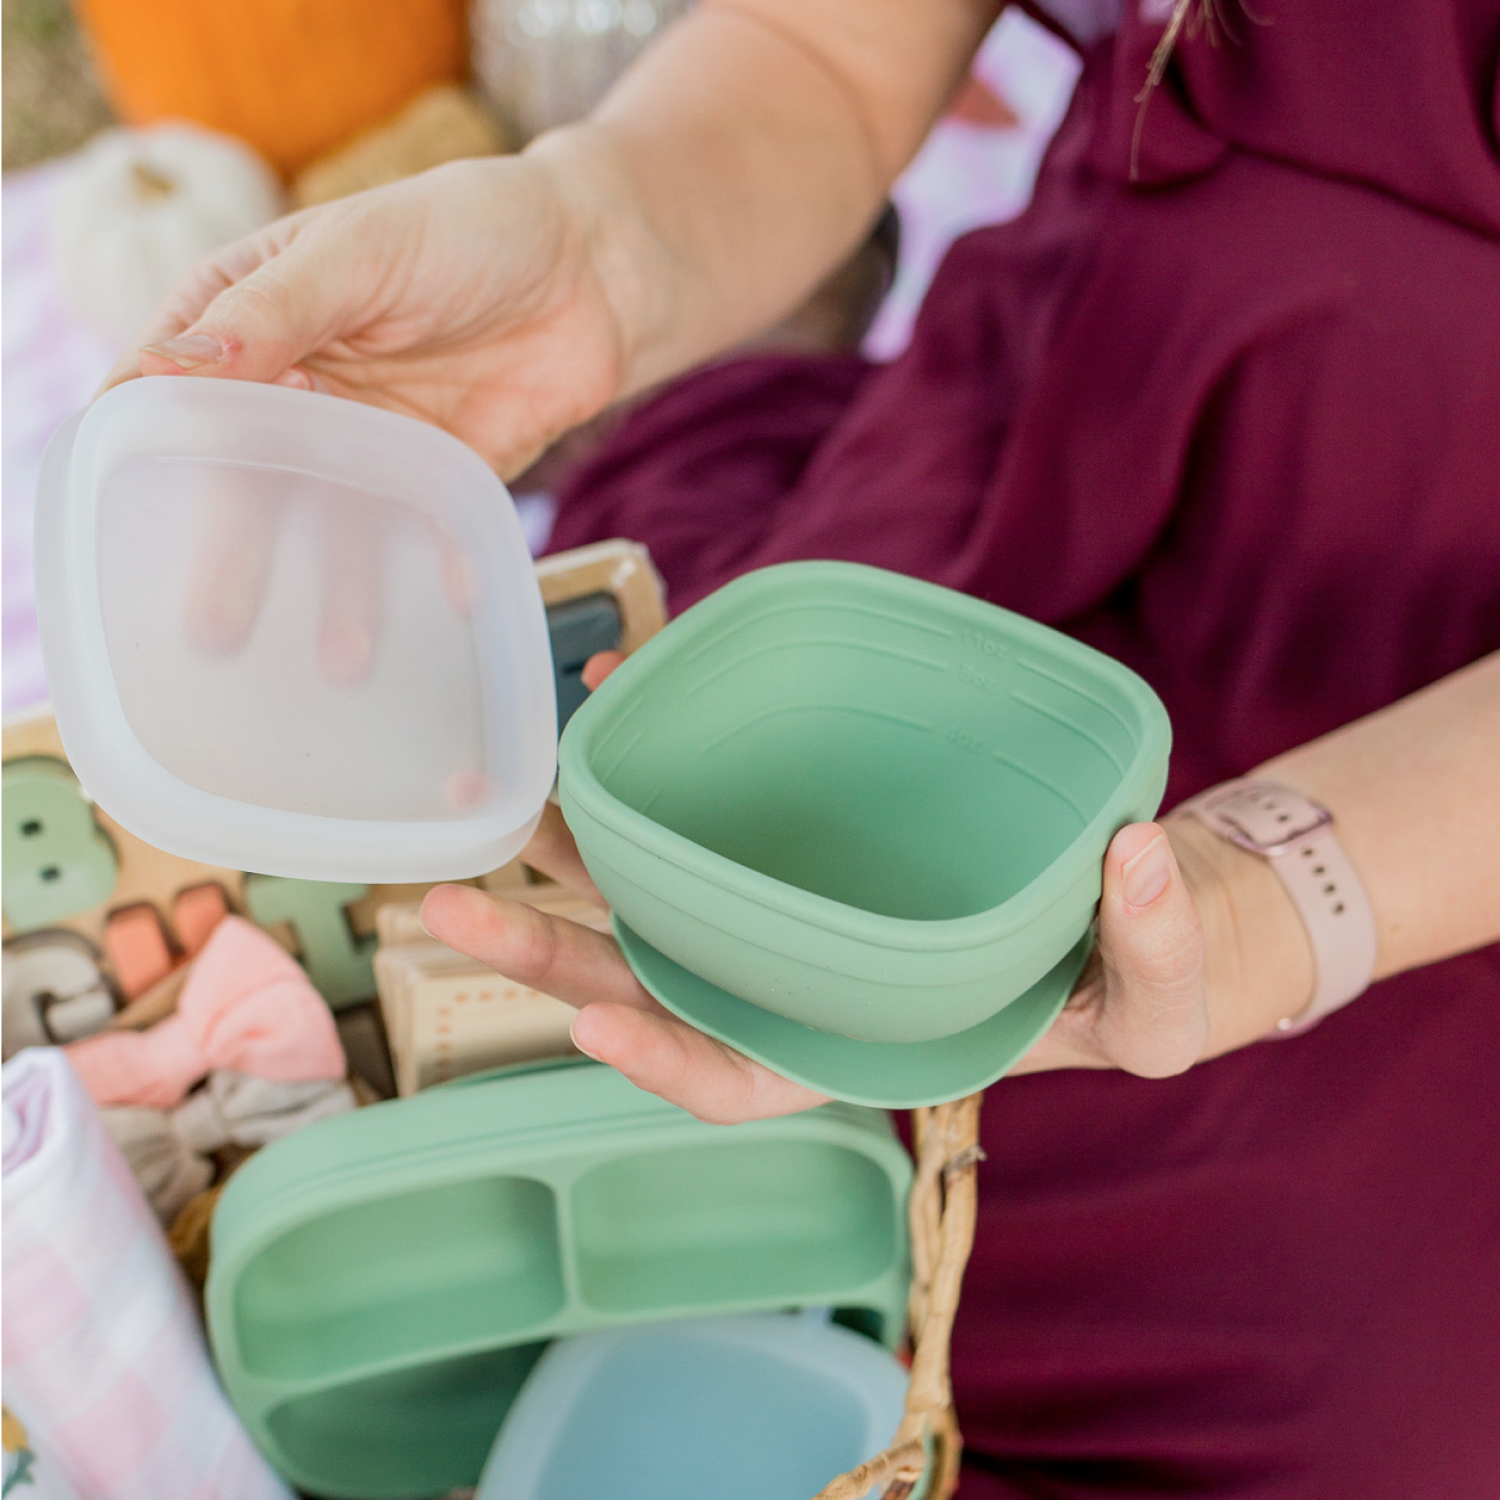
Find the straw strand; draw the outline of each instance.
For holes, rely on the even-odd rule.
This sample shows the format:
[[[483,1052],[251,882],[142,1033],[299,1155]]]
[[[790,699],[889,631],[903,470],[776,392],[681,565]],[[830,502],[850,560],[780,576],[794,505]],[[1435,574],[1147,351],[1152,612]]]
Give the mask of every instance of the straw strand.
[[[882,1500],[909,1500],[930,1461],[933,1469],[925,1500],[949,1500],[956,1487],[962,1448],[950,1382],[950,1343],[964,1272],[973,1244],[977,1214],[977,1166],[983,1155],[978,1139],[981,1093],[913,1113],[913,1143],[917,1161],[908,1210],[912,1237],[913,1279],[910,1300],[913,1352],[905,1412],[891,1444],[881,1454],[831,1482],[813,1500],[861,1500],[873,1486],[883,1485]]]

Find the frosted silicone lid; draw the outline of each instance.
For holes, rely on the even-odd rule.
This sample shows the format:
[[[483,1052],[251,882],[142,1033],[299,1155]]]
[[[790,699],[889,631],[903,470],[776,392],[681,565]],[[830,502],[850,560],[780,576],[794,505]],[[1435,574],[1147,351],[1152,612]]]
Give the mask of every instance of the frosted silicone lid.
[[[523,534],[506,489],[473,451],[433,426],[355,402],[263,385],[210,379],[163,378],[135,380],[108,393],[54,436],[42,470],[36,528],[37,594],[44,655],[59,731],[78,778],[104,809],[145,840],[174,854],[235,868],[313,879],[396,882],[468,877],[507,862],[530,836],[555,774],[556,706],[545,615]]]

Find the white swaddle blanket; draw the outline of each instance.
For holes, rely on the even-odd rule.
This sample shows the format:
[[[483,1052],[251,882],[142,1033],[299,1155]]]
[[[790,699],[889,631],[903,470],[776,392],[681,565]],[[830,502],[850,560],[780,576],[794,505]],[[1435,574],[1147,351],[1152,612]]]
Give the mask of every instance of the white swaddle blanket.
[[[291,1492],[257,1453],[217,1383],[190,1297],[158,1224],[75,1072],[57,1048],[27,1048],[3,1067],[3,1356],[5,1403],[26,1433],[28,1476],[21,1493],[43,1500],[291,1500]]]

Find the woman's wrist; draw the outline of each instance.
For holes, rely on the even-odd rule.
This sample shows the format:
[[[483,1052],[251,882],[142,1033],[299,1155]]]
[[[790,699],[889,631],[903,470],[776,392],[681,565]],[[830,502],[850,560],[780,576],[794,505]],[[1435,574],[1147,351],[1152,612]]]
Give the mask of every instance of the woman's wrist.
[[[1204,960],[1209,1022],[1208,1038],[1202,1056],[1212,1057],[1276,1033],[1278,1022],[1303,1010],[1312,996],[1315,978],[1311,945],[1294,903],[1266,861],[1227,842],[1190,815],[1174,814],[1161,820],[1204,928]]]
[[[619,355],[619,383],[613,399],[632,395],[676,373],[692,362],[674,347],[684,280],[691,268],[676,264],[651,222],[624,155],[612,140],[608,128],[586,120],[539,136],[521,154],[545,174],[566,226],[568,253],[576,264],[576,273],[591,280],[613,323]]]

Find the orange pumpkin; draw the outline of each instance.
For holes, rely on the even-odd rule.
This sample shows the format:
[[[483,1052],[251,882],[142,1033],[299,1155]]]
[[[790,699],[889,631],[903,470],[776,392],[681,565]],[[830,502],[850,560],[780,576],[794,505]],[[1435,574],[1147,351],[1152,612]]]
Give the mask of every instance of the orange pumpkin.
[[[285,176],[393,114],[426,86],[460,79],[467,69],[465,0],[75,0],[117,114],[134,125],[183,118],[237,136],[251,144]]]

